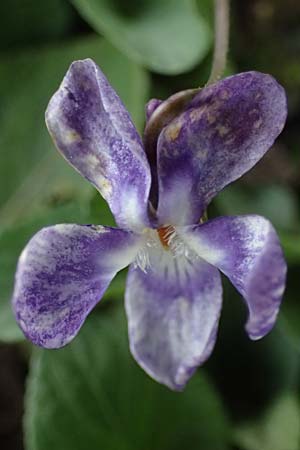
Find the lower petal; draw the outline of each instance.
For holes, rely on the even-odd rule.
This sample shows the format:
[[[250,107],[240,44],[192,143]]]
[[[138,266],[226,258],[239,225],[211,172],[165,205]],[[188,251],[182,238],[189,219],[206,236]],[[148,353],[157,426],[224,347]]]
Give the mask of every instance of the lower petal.
[[[117,272],[128,265],[135,258],[140,242],[140,238],[131,232],[99,226],[85,226],[64,224],[42,229],[32,238],[23,251],[20,257],[17,269],[13,297],[13,307],[16,319],[27,338],[37,345],[47,348],[59,348],[68,343],[78,332],[88,314],[102,296],[111,281]]]
[[[249,310],[249,318],[245,327],[251,339],[259,339],[270,331],[276,320],[285,286],[287,268],[277,235],[271,223],[263,217],[251,215],[236,217],[221,217],[207,222],[202,225],[187,227],[182,230],[181,236],[190,247],[200,256],[221,270],[231,281],[244,298]]]
[[[218,270],[201,260],[190,261],[183,257],[174,259],[168,252],[163,250],[164,254],[161,259],[158,250],[156,258],[152,258],[150,270],[146,274],[138,268],[131,268],[129,272],[125,297],[129,328],[129,335],[131,352],[137,361],[150,376],[174,390],[182,389],[197,367],[209,357],[215,342],[222,300],[222,289]]]

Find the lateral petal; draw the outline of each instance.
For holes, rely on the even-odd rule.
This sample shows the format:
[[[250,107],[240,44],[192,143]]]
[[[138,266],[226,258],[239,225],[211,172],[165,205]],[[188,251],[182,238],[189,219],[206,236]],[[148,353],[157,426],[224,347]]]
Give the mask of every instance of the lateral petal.
[[[255,340],[261,338],[271,330],[276,320],[284,291],[287,267],[277,234],[269,221],[262,217],[254,215],[221,217],[196,226],[185,227],[179,232],[182,238],[197,254],[208,262],[221,270],[230,280],[244,298],[248,307],[249,315],[246,326],[246,330],[250,338]]]
[[[12,302],[16,320],[27,338],[37,345],[48,348],[59,348],[71,341],[78,332],[91,309],[98,303],[109,284],[118,271],[125,267],[134,259],[140,244],[140,237],[130,232],[106,227],[63,224],[42,229],[31,239],[21,254],[18,264],[15,281],[15,285]]]

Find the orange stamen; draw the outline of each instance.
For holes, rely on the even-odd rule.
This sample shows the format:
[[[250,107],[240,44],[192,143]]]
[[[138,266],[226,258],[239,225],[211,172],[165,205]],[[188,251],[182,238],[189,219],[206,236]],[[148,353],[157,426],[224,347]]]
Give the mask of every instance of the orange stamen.
[[[158,235],[160,240],[162,244],[165,249],[169,249],[169,240],[170,236],[174,230],[174,228],[170,225],[166,226],[164,226],[157,229]]]

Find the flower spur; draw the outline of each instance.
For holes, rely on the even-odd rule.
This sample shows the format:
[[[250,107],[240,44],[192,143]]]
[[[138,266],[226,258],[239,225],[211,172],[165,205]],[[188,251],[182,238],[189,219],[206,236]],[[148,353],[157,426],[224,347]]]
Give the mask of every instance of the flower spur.
[[[286,97],[283,89],[271,76],[255,72],[238,74],[196,92],[182,108],[181,112],[167,121],[157,135],[151,154],[147,153],[127,111],[101,71],[91,59],[72,63],[59,89],[50,101],[46,114],[47,127],[57,147],[67,161],[98,189],[109,205],[119,228],[65,224],[44,228],[31,239],[21,254],[16,273],[13,306],[16,319],[27,338],[37,345],[47,348],[59,348],[71,341],[78,332],[88,314],[100,299],[117,272],[130,264],[125,295],[131,353],[150,376],[174,390],[182,389],[197,367],[209,357],[216,339],[222,301],[221,271],[227,276],[245,300],[249,313],[246,330],[251,339],[259,339],[271,330],[276,320],[285,285],[286,265],[276,232],[268,220],[256,215],[221,217],[204,222],[200,220],[213,197],[221,190],[253,167],[270,147],[283,128],[286,118]],[[153,100],[147,106],[148,126],[171,103],[172,97],[164,102]]]

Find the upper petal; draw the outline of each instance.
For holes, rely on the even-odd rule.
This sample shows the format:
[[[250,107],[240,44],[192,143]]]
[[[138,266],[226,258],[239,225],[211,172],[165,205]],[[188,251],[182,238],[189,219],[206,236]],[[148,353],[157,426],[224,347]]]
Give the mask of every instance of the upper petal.
[[[64,224],[41,229],[29,242],[21,254],[17,268],[13,298],[13,308],[17,321],[27,338],[37,345],[48,348],[57,348],[66,344],[76,335],[89,312],[101,298],[108,285],[117,272],[128,265],[135,258],[140,242],[140,237],[130,232],[106,227],[99,227]]]
[[[130,228],[140,227],[148,223],[147,208],[151,179],[149,166],[143,148],[141,140],[124,105],[101,71],[91,59],[74,62],[69,69],[59,89],[51,99],[46,112],[46,122],[50,133],[57,147],[68,161],[74,167],[96,187],[107,201],[119,225]]]
[[[200,91],[188,105],[186,111],[177,117],[161,132],[158,143],[158,163],[159,197],[158,216],[162,224],[170,223],[179,225],[196,223],[213,197],[225,186],[238,178],[254,166],[271,146],[283,127],[286,119],[287,112],[286,97],[283,88],[269,75],[256,72],[247,72],[227,78]]]
[[[159,99],[153,98],[149,100],[145,107],[145,109],[146,121],[148,122],[152,115],[159,105],[163,103],[163,101]]]
[[[174,94],[164,101],[156,99],[150,100],[146,106],[146,124],[143,137],[145,150],[150,165],[152,182],[151,183],[150,200],[152,205],[156,210],[158,201],[158,184],[157,161],[157,149],[158,139],[162,129],[166,126],[183,111],[199,89],[188,89]]]
[[[222,300],[222,290],[219,271],[202,260],[190,261],[183,257],[174,259],[169,251],[155,249],[150,256],[150,267],[147,274],[138,268],[130,268],[128,278],[125,297],[129,328],[129,335],[131,352],[137,361],[151,377],[173,389],[178,390],[182,389],[197,367],[209,357],[215,342]]]
[[[251,339],[259,339],[270,331],[276,320],[285,286],[287,268],[277,235],[270,222],[265,218],[254,215],[227,217],[221,217],[196,226],[182,227],[181,236],[187,244],[203,258],[220,269],[231,281],[244,298],[248,306],[249,314],[246,329]]]

